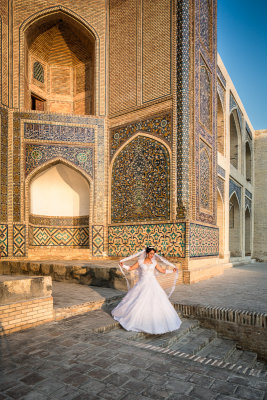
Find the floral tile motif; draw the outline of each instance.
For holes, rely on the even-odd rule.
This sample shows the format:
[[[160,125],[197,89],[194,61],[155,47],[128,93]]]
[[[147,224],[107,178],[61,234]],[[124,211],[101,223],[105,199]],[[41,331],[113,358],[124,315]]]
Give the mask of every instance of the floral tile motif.
[[[144,249],[147,245],[151,245],[155,246],[159,254],[171,257],[185,257],[185,242],[186,238],[185,233],[185,223],[178,223],[174,224],[170,223],[168,224],[158,224],[136,225],[130,225],[110,226],[108,230],[108,252],[109,256],[120,256],[124,257]]]
[[[190,257],[216,256],[219,254],[219,229],[211,227],[198,224],[190,223],[190,244],[189,253]]]

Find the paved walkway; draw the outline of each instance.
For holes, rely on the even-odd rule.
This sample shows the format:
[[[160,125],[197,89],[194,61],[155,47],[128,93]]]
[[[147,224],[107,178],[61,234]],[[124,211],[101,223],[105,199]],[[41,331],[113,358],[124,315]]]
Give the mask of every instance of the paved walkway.
[[[185,304],[194,304],[207,305],[237,309],[248,311],[254,311],[262,313],[267,313],[267,263],[255,263],[242,266],[233,267],[225,271],[223,275],[216,277],[190,285],[178,285],[171,297],[171,301]],[[92,301],[97,301],[104,298],[108,299],[119,294],[119,295],[124,293],[113,289],[67,283],[53,282],[53,294],[55,307],[67,307]]]
[[[49,324],[0,338],[0,399],[43,400],[49,399],[54,400],[98,400],[102,399],[119,400],[202,400],[266,400],[267,382],[260,378],[242,374],[210,365],[205,365],[189,359],[178,358],[167,354],[157,353],[150,349],[138,348],[130,343],[126,343],[94,330],[113,321],[109,315],[100,310]]]

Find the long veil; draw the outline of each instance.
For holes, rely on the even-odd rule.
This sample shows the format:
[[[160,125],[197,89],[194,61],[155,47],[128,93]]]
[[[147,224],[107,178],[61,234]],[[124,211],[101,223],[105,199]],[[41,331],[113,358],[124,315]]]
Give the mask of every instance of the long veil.
[[[143,262],[146,257],[146,249],[143,249],[143,250],[136,253],[121,260],[119,262],[124,263],[135,259],[138,260],[139,264]],[[160,254],[155,253],[152,259],[153,262],[158,262],[158,263],[167,265],[177,269],[177,268],[174,264],[170,262],[164,257],[159,255]],[[178,277],[178,269],[175,274],[174,281],[170,291],[168,295],[168,299],[171,296],[175,288]],[[126,280],[128,290],[130,289],[130,285],[125,273],[119,264],[120,269],[122,273]]]

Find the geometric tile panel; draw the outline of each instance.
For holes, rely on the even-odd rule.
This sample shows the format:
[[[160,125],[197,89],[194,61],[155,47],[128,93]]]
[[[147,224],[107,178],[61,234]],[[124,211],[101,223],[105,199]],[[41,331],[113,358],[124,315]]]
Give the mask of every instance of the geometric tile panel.
[[[190,225],[190,249],[189,251],[190,257],[214,256],[218,255],[219,251],[219,232],[218,228],[210,227],[192,223]]]
[[[229,181],[229,200],[234,192],[235,192],[237,196],[239,203],[240,206],[241,202],[241,187],[230,178]]]
[[[8,226],[3,224],[1,224],[0,227],[0,253],[1,257],[7,257],[8,255]]]
[[[30,244],[32,246],[61,246],[84,247],[89,247],[89,227],[77,228],[60,228],[56,227],[52,228],[48,227],[37,227],[29,226]]]
[[[124,257],[139,251],[149,245],[154,246],[159,254],[171,257],[185,257],[185,242],[186,238],[185,233],[185,223],[168,223],[164,224],[129,225],[111,226],[108,229],[108,256],[117,256]]]
[[[110,157],[112,157],[116,151],[122,144],[136,133],[141,131],[142,132],[148,132],[167,141],[167,142],[171,142],[172,134],[172,117],[170,111],[161,115],[129,124],[129,125],[117,127],[110,130]]]
[[[24,257],[26,254],[26,229],[25,225],[13,225],[13,256],[18,257]]]
[[[24,122],[24,136],[26,139],[45,140],[60,141],[75,142],[90,143],[94,143],[94,130],[93,128],[62,125],[36,123],[35,123]]]
[[[78,147],[74,146],[52,145],[39,145],[30,143],[25,145],[25,172],[27,176],[33,169],[42,164],[52,159],[57,157],[61,157],[71,162],[84,170],[91,176],[93,176],[93,147]]]
[[[104,248],[104,226],[101,225],[97,226],[96,225],[92,227],[92,255],[95,256],[103,256]]]
[[[0,108],[0,145],[1,163],[0,174],[1,172],[0,179],[0,221],[2,222],[7,221],[7,195],[8,189],[7,191],[8,181],[8,167],[7,169],[8,163],[8,110],[4,109],[5,108]]]

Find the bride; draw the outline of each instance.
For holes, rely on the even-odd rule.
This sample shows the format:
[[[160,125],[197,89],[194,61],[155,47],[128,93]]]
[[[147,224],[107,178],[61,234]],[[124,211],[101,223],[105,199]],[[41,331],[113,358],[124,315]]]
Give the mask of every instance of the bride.
[[[162,257],[158,255],[153,247],[147,247],[145,250],[122,260],[119,266],[129,271],[138,269],[139,275],[139,279],[133,288],[130,289],[123,299],[111,313],[115,320],[119,322],[123,328],[129,331],[143,332],[151,334],[161,334],[179,329],[181,321],[166,294],[159,284],[155,276],[155,269],[162,273],[173,273],[171,271],[164,269],[158,265],[158,260],[173,267],[173,271],[177,273],[175,266]],[[125,261],[138,257],[138,261],[130,267],[124,264]],[[169,295],[169,297],[174,289],[174,287]]]

